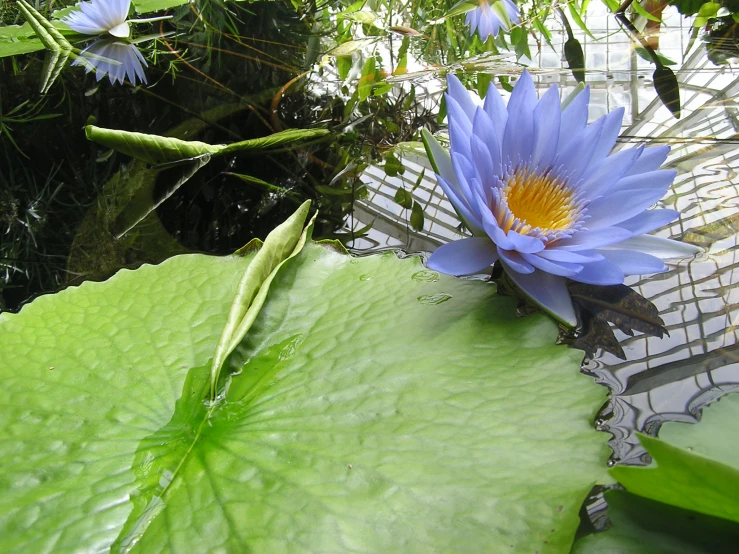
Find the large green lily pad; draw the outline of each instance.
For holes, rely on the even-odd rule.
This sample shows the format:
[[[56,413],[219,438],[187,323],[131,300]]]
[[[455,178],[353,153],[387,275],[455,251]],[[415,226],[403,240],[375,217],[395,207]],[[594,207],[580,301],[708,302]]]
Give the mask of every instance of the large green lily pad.
[[[515,319],[515,300],[497,297],[491,284],[445,277],[424,269],[418,258],[398,259],[393,255],[355,258],[312,244],[282,266],[250,331],[223,368],[219,400],[209,402],[211,361],[238,283],[251,257],[182,256],[38,299],[17,314],[0,318],[0,402],[0,550],[36,552],[111,551],[262,552],[430,552],[567,552],[579,523],[578,510],[592,486],[605,478],[605,436],[593,430],[591,419],[604,400],[605,390],[579,371],[581,353],[554,345],[556,327],[544,316]]]

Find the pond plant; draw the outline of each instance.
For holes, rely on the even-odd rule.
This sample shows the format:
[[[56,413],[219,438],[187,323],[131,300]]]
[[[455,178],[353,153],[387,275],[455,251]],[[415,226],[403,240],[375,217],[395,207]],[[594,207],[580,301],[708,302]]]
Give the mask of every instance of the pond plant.
[[[677,210],[651,208],[672,187],[676,171],[662,168],[669,146],[614,149],[623,122],[620,108],[588,124],[590,88],[578,87],[563,103],[556,84],[538,98],[531,73],[517,64],[493,60],[500,72],[455,77],[460,58],[504,51],[506,31],[520,59],[528,50],[528,22],[547,39],[546,16],[565,13],[555,2],[517,6],[509,0],[412,4],[412,24],[421,27],[416,13],[435,14],[426,30],[453,43],[442,63],[418,71],[447,76],[443,102],[418,98],[415,86],[394,95],[411,59],[438,59],[408,39],[424,33],[394,23],[394,2],[290,3],[314,32],[334,25],[339,38],[325,57],[284,75],[276,55],[238,58],[240,63],[273,63],[276,69],[244,77],[227,63],[216,69],[227,85],[207,74],[225,39],[248,51],[273,37],[246,42],[239,34],[250,14],[271,7],[203,1],[154,0],[133,4],[144,12],[176,8],[175,24],[200,25],[198,39],[182,43],[204,54],[198,60],[167,42],[164,31],[142,54],[129,39],[131,21],[129,1],[93,0],[55,19],[20,0],[20,10],[53,59],[41,90],[67,85],[61,67],[71,56],[109,75],[108,90],[125,90],[153,120],[164,103],[146,104],[161,84],[185,68],[204,82],[181,93],[212,91],[203,103],[185,104],[186,121],[139,128],[119,118],[120,129],[88,119],[83,130],[90,149],[82,163],[102,165],[100,193],[85,207],[84,236],[68,260],[108,255],[102,273],[80,271],[75,286],[38,297],[0,320],[0,552],[576,552],[731,552],[739,540],[739,465],[734,434],[739,396],[725,398],[700,428],[673,424],[658,438],[639,435],[657,466],[608,468],[607,437],[592,426],[608,392],[580,369],[583,354],[556,341],[583,334],[599,316],[624,332],[667,332],[655,306],[623,285],[626,276],[662,272],[667,259],[695,256],[698,247],[648,234],[677,218]],[[336,233],[362,191],[356,175],[381,158],[390,177],[403,173],[403,151],[420,152],[419,137],[439,185],[459,217],[459,230],[472,235],[440,246],[428,257],[394,252],[351,255]],[[212,197],[228,197],[206,172],[220,162],[216,173],[259,190],[241,217],[272,216],[270,230],[235,248],[198,248],[167,231],[156,210],[194,182]],[[4,224],[18,237],[20,169],[9,165],[0,175],[14,185],[0,199]],[[402,34],[401,55],[373,53],[358,53],[384,32]],[[176,62],[149,87],[142,67],[161,54],[159,39]],[[604,497],[610,506],[611,523],[595,529],[584,507]],[[79,52],[60,24],[85,35],[111,34]],[[308,100],[311,117],[282,117],[285,103]],[[516,299],[502,295],[510,281],[513,292],[540,309],[519,318]],[[261,171],[276,157],[287,175],[275,182]],[[58,197],[52,173],[32,197]],[[570,67],[579,81],[587,79],[581,48]],[[25,221],[39,226],[45,212],[30,202]],[[417,216],[421,205],[408,194],[394,199]],[[567,7],[578,26],[588,1]],[[249,79],[258,82],[253,96],[233,91]],[[450,148],[436,128],[446,114]],[[326,79],[287,93],[312,74]],[[305,34],[308,52],[325,36]],[[146,253],[133,264],[120,263],[134,251]],[[492,280],[457,278],[478,273],[491,273]],[[338,79],[336,98],[321,89]],[[466,24],[479,38],[455,34]],[[192,197],[182,196],[181,204],[198,207]],[[507,104],[497,87],[511,92]],[[18,24],[7,35],[26,33]]]
[[[437,248],[427,263],[430,268],[452,275],[480,274],[498,261],[525,295],[564,324],[575,328],[577,319],[567,291],[566,279],[593,285],[618,285],[629,275],[666,271],[662,258],[693,256],[699,250],[693,246],[644,234],[661,227],[678,217],[676,210],[646,210],[665,195],[677,172],[659,169],[669,153],[669,146],[626,149],[610,155],[621,128],[623,107],[588,125],[589,87],[578,93],[562,110],[557,84],[551,86],[538,102],[532,78],[525,70],[506,107],[497,89],[491,84],[483,106],[476,106],[470,94],[453,74],[448,77],[449,91],[446,96],[452,152],[446,153],[428,132],[423,137],[439,183],[472,236]]]

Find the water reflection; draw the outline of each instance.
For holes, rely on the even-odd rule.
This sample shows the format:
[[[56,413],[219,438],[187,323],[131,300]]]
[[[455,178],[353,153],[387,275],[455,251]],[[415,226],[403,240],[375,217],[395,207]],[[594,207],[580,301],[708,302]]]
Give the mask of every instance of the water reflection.
[[[74,61],[72,66],[84,66],[87,74],[93,70],[96,74],[96,80],[100,81],[107,74],[112,84],[120,83],[121,85],[127,79],[131,84],[136,85],[137,79],[146,85],[147,81],[143,68],[148,66],[142,54],[135,44],[118,40],[114,38],[101,38],[88,45]]]

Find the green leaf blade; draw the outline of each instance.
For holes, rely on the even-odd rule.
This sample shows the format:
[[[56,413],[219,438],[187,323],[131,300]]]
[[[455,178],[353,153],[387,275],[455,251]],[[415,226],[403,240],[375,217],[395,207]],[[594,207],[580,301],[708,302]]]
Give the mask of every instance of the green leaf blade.
[[[132,509],[128,496],[136,494],[136,478],[131,466],[140,441],[169,421],[188,368],[207,364],[226,317],[230,298],[235,290],[234,272],[242,271],[251,258],[190,255],[173,258],[157,266],[145,266],[134,272],[124,270],[105,283],[87,283],[54,295],[42,296],[16,314],[0,314],[0,377],[4,383],[2,404],[16,407],[0,411],[2,427],[0,446],[0,547],[1,551],[60,552],[99,551],[111,546]]]
[[[223,145],[211,145],[197,141],[186,141],[179,139],[141,133],[101,128],[93,125],[85,126],[86,137],[92,141],[153,165],[210,155],[218,154],[227,147]]]
[[[610,472],[629,492],[681,508],[690,509],[704,514],[729,520],[739,522],[739,470],[708,458],[694,454],[655,438],[639,434],[639,439],[657,463],[657,467],[613,467]]]
[[[556,328],[544,317],[516,321],[513,300],[494,297],[493,287],[447,278],[417,280],[412,276],[425,271],[416,259],[399,260],[392,256],[355,259],[310,244],[275,278],[269,300],[235,354],[247,363],[236,365],[225,404],[213,414],[165,499],[165,508],[154,520],[133,551],[144,552],[161,549],[171,535],[171,522],[193,521],[177,530],[176,542],[195,550],[206,550],[212,532],[223,538],[221,544],[227,551],[333,550],[389,551],[401,544],[407,552],[426,552],[432,547],[449,552],[467,552],[492,546],[528,552],[547,543],[564,549],[572,541],[582,499],[599,478],[606,449],[588,419],[604,397],[585,376],[571,370],[579,363],[580,354],[552,346]],[[560,398],[564,393],[580,415],[564,419]],[[208,523],[192,515],[210,506]],[[538,402],[532,403],[529,384],[536,382]],[[485,342],[468,330],[485,328]],[[525,419],[511,413],[527,405]],[[518,348],[523,331],[527,347]]]

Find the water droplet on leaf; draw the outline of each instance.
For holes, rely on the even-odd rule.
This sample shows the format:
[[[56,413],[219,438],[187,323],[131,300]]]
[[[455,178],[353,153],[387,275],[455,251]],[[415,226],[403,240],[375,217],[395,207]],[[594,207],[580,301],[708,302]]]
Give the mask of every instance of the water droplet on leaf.
[[[435,282],[439,280],[439,273],[435,271],[427,270],[423,270],[415,273],[410,277],[414,280],[421,282]]]
[[[449,294],[443,293],[438,293],[436,294],[422,295],[417,298],[420,304],[429,305],[435,305],[440,304],[447,301],[453,297]]]

